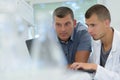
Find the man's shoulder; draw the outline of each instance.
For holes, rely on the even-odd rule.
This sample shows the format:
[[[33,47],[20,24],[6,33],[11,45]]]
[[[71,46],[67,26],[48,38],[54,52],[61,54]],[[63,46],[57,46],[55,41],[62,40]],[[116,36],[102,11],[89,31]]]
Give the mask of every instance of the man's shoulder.
[[[87,30],[87,27],[81,23],[79,21],[76,26],[75,33],[74,35],[77,36],[79,36],[80,39],[80,36],[90,36]]]
[[[120,31],[119,31],[115,29],[114,30],[113,42],[114,44],[119,45],[120,43]]]
[[[80,22],[79,21],[76,25],[76,31],[88,30],[87,29],[87,27]]]
[[[119,37],[120,39],[120,31],[119,31],[115,29],[114,30],[114,35]]]

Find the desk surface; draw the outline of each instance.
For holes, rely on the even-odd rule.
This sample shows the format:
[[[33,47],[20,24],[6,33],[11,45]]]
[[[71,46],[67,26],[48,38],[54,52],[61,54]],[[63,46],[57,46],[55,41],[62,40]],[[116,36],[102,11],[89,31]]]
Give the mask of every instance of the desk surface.
[[[42,69],[37,70],[39,69],[28,69],[24,70],[26,69],[22,70],[14,71],[9,71],[0,73],[0,80],[92,80],[92,79],[91,75],[86,72],[79,71],[75,72],[77,71],[71,71],[63,69],[55,68],[51,68],[45,69],[47,68],[40,68]]]

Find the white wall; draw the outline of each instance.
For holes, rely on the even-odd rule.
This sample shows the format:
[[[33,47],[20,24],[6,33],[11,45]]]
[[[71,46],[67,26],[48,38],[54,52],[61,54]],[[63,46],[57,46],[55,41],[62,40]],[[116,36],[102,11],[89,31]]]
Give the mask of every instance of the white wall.
[[[107,6],[111,14],[111,26],[116,28],[116,29],[120,31],[120,0],[98,0],[98,3],[105,4],[103,5]]]
[[[111,13],[112,21],[111,25],[116,28],[120,31],[120,0],[110,0],[106,2],[106,6],[108,6],[108,8],[109,8]]]
[[[30,3],[30,4],[43,3],[47,3],[56,2],[69,1],[75,1],[73,0],[24,0],[26,1]]]

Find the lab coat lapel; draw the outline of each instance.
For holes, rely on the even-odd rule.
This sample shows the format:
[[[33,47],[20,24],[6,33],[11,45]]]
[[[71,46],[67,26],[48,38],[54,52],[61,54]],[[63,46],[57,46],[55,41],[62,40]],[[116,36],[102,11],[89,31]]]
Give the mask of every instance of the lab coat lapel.
[[[116,48],[117,43],[116,45],[117,40],[117,36],[115,35],[117,35],[115,31],[114,32],[113,40],[112,44],[112,48],[106,62],[105,67],[108,68],[110,63],[111,65],[113,62],[113,58],[112,60],[113,55],[117,54],[116,53],[116,50],[117,46]],[[112,65],[111,66],[112,68]]]
[[[95,41],[94,48],[94,61],[96,64],[100,64],[100,58],[101,46],[101,41],[99,40],[97,41]]]

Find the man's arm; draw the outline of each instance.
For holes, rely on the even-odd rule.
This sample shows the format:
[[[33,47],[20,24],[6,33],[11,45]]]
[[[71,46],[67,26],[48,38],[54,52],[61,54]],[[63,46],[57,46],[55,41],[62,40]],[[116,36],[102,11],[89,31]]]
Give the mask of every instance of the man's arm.
[[[90,53],[90,51],[77,51],[76,55],[75,56],[75,62],[80,62],[87,63]],[[69,65],[66,67],[70,68],[71,64],[67,64]]]
[[[77,51],[75,57],[75,62],[85,62],[85,64],[88,60],[90,53],[90,51],[85,50],[87,51],[84,50],[82,51]]]

